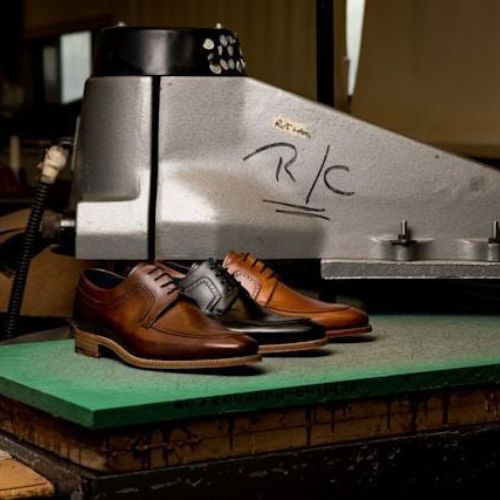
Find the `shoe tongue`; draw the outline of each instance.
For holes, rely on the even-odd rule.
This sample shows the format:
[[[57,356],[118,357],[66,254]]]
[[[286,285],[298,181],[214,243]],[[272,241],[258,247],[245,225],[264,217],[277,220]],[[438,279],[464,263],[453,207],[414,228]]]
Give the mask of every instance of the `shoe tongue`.
[[[205,261],[198,263],[193,263],[191,267],[185,277],[191,279],[197,278],[208,277],[213,280],[220,281],[220,277],[216,276],[217,268],[212,265],[209,261]]]
[[[199,264],[195,263],[193,263],[186,274],[186,278],[187,276],[191,276],[196,272],[199,267]]]
[[[219,264],[206,261],[192,266],[187,274],[185,279],[181,281],[181,286],[184,294],[194,300],[203,311],[210,314],[224,314],[239,295],[240,291],[236,283],[234,287],[228,285],[228,277],[222,276],[226,271]]]

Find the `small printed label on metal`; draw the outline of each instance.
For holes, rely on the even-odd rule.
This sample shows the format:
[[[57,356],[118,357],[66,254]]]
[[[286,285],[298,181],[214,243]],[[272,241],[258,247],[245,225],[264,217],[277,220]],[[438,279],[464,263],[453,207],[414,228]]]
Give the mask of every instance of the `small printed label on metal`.
[[[311,139],[312,137],[311,133],[307,130],[306,126],[297,122],[281,117],[275,117],[273,121],[274,126],[279,129],[292,135],[303,137],[301,138]]]

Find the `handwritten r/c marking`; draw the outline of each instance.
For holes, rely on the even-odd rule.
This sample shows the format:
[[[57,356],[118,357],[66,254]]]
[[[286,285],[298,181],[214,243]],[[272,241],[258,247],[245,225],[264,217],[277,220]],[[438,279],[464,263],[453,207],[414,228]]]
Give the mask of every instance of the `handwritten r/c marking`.
[[[338,170],[346,172],[350,172],[349,167],[344,165],[332,165],[324,169],[330,154],[330,145],[327,145],[321,164],[305,197],[305,205],[265,199],[262,202],[298,209],[296,210],[275,209],[276,213],[282,213],[312,218],[314,217],[329,220],[331,219],[325,215],[321,215],[313,212],[324,212],[325,208],[314,208],[308,206],[320,179],[322,178],[324,186],[333,193],[343,196],[352,196],[356,193],[352,191],[341,190],[333,185],[330,178],[331,173]],[[284,142],[279,142],[266,145],[259,148],[244,157],[242,161],[246,161],[258,154],[272,149],[281,148],[287,148],[293,150],[293,155],[288,161],[284,162],[283,156],[280,154],[275,174],[276,182],[279,182],[281,173],[284,170],[293,182],[297,182],[290,169],[298,158],[297,148],[293,144]]]
[[[283,164],[283,157],[280,155],[276,172],[276,181],[279,182],[282,167],[294,183],[295,179],[289,169],[296,160],[298,155],[296,147],[292,144],[284,142],[277,142],[279,143],[274,143],[263,146],[257,149],[253,152],[243,158],[243,161],[246,161],[257,154],[275,148],[282,147],[289,148],[293,150],[293,157]]]
[[[297,208],[302,209],[308,211],[319,212],[323,212],[326,210],[323,208],[316,208],[300,205],[299,205],[283,202],[273,200],[263,199],[262,202],[273,204],[285,206],[293,208]]]
[[[318,218],[326,220],[330,220],[331,219],[327,216],[315,213],[307,212],[296,211],[288,210],[276,209],[277,214],[278,213],[282,213],[286,214],[295,215],[312,218]]]

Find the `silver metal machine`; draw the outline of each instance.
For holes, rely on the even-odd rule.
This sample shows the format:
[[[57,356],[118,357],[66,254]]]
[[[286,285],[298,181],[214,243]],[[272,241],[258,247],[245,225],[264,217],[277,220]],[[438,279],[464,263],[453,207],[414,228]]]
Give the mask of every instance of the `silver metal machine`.
[[[184,259],[221,258],[230,249],[249,251],[265,259],[321,259],[322,278],[462,278],[491,279],[500,277],[500,240],[497,221],[500,217],[500,172],[494,168],[441,151],[364,122],[336,110],[244,76],[244,63],[236,36],[227,29],[189,30],[162,30],[116,27],[102,32],[92,78],[87,81],[73,159],[74,169],[73,207],[76,215],[76,256],[83,259]]]

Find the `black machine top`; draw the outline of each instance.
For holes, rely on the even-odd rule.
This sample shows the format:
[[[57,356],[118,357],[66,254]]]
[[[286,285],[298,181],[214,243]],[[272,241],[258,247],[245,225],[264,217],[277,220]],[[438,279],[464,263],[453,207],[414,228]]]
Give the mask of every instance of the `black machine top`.
[[[163,75],[182,76],[243,76],[245,72],[245,64],[238,38],[231,30],[223,28],[157,28],[131,27],[119,25],[102,30],[98,37],[92,76],[123,76],[130,75],[159,76]]]

